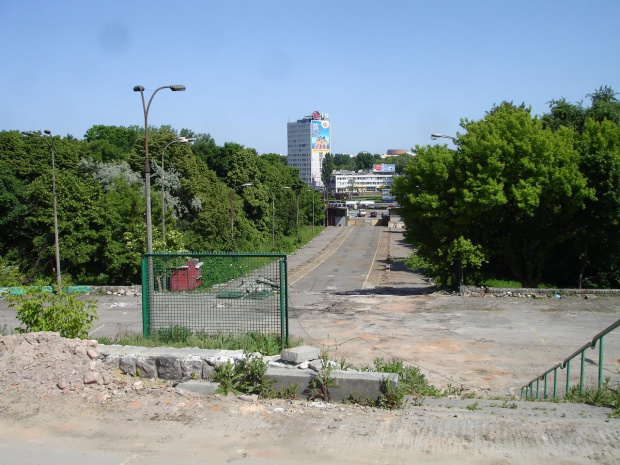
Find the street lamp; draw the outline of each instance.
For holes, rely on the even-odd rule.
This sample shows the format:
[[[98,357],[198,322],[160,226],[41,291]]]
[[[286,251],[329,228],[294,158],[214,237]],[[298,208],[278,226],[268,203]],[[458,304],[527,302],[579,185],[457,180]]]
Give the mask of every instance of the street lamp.
[[[312,213],[312,234],[314,238],[315,230],[315,193],[314,189],[306,189],[306,192],[313,192],[312,197],[312,208],[313,206]]]
[[[56,281],[60,290],[61,282],[60,257],[59,246],[58,218],[57,217],[57,200],[55,174],[55,159],[53,139],[51,131],[46,129],[44,133],[49,137],[45,138],[42,134],[28,131],[23,131],[22,134],[29,136],[38,136],[45,140],[51,152],[52,180],[53,213],[54,227],[55,258],[56,274]]]
[[[233,200],[233,196],[237,189],[244,187],[252,186],[252,183],[245,183],[235,187],[230,190],[230,206],[231,228],[231,251],[234,251],[234,216],[235,216]]]
[[[185,91],[186,87],[182,85],[170,85],[157,88],[152,94],[147,104],[145,101],[144,92],[145,88],[142,86],[134,86],[133,91],[136,92],[140,92],[142,101],[145,127],[145,165],[144,169],[145,179],[145,194],[146,212],[147,246],[147,252],[151,253],[153,250],[151,215],[150,170],[148,148],[148,113],[153,99],[159,90],[168,88],[172,91]]]
[[[431,139],[434,140],[438,139],[439,138],[446,138],[451,139],[456,145],[457,138],[452,136],[442,134],[438,133],[434,133],[432,134],[431,135]]]
[[[272,251],[275,251],[275,190],[272,194]],[[290,189],[290,187],[288,186],[281,186],[276,189]]]
[[[162,236],[164,251],[166,247],[165,217],[165,196],[164,173],[164,155],[167,148],[171,145],[177,143],[187,143],[192,142],[196,140],[196,138],[177,137],[177,138],[167,143],[162,152],[161,161],[161,171],[160,176],[161,196],[162,220]]]

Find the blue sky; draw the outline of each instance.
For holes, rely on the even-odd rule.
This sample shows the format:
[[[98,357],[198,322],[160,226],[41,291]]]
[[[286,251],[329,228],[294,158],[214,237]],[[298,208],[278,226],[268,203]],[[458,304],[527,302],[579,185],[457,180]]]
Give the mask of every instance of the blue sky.
[[[0,130],[50,129],[54,134],[81,137],[92,125],[143,125],[142,103],[132,87],[139,84],[151,91],[163,85],[184,84],[187,92],[159,91],[149,113],[149,123],[211,134],[218,145],[234,141],[263,153],[286,153],[286,124],[318,110],[331,116],[333,153],[379,152],[431,143],[430,132],[457,134],[461,118],[480,119],[495,104],[505,100],[528,104],[536,115],[548,111],[547,101],[563,97],[572,102],[587,102],[586,95],[606,84],[620,92],[619,27],[620,1],[616,0],[424,1],[337,1],[325,2],[263,1],[55,0],[0,0],[0,41],[3,45],[3,59],[0,68]]]

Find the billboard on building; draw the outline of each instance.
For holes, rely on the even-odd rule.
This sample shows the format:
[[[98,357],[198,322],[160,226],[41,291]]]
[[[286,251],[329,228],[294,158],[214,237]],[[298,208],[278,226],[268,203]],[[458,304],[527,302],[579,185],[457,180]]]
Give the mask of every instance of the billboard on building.
[[[325,120],[312,120],[311,123],[311,150],[314,152],[330,152],[330,122]]]
[[[375,164],[373,167],[373,172],[386,173],[394,173],[395,171],[395,164]]]

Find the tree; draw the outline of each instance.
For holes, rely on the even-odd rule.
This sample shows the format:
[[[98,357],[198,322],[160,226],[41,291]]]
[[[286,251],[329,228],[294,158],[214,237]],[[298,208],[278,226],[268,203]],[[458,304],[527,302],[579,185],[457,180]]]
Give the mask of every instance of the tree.
[[[465,236],[474,243],[483,245],[485,253],[490,260],[503,262],[524,287],[536,287],[540,282],[550,254],[553,250],[566,244],[575,236],[574,218],[576,213],[584,208],[584,201],[592,195],[579,169],[579,153],[574,149],[575,132],[564,127],[555,132],[544,128],[540,120],[532,117],[528,108],[505,103],[495,107],[482,121],[464,121],[461,126],[468,132],[458,138],[459,154],[455,161],[454,187],[455,207],[465,226]]]
[[[325,199],[327,199],[329,195],[329,188],[332,174],[335,166],[334,162],[334,158],[332,154],[328,153],[323,157],[323,162],[321,168],[321,179],[323,183],[325,191]]]
[[[355,163],[355,169],[359,171],[364,170],[368,170],[372,169],[372,167],[376,160],[374,156],[368,152],[361,152],[356,156]]]

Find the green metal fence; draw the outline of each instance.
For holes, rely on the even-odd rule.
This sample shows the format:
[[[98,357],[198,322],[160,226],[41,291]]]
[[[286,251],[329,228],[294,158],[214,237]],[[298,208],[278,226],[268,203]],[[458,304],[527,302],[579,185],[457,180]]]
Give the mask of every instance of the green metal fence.
[[[178,326],[183,327],[194,333],[211,334],[242,334],[251,332],[280,335],[284,347],[288,344],[287,258],[285,254],[235,253],[209,253],[181,252],[146,254],[142,261],[143,332],[145,337],[154,331]]]
[[[565,384],[564,394],[570,393],[571,377],[571,362],[578,356],[580,356],[580,372],[578,377],[579,383],[580,393],[585,393],[586,351],[589,349],[595,350],[598,342],[599,351],[598,359],[598,389],[602,388],[604,381],[604,337],[611,332],[620,326],[620,319],[593,337],[591,341],[582,346],[561,362],[552,367],[539,376],[529,382],[521,388],[521,397],[532,398],[539,399],[541,395],[540,389],[542,383],[542,398],[545,399],[549,396],[548,392],[551,376],[553,383],[553,390],[551,395],[554,400],[558,396],[559,378],[559,370],[566,369]]]

